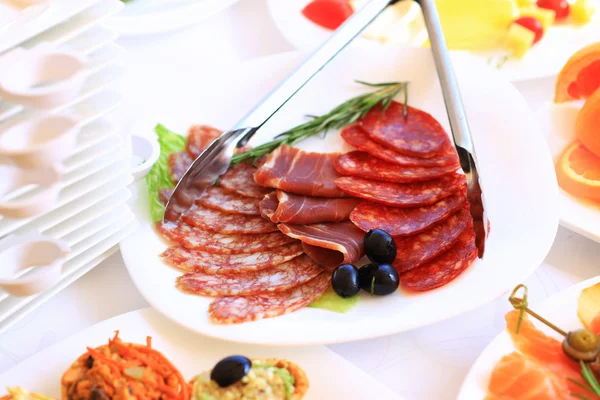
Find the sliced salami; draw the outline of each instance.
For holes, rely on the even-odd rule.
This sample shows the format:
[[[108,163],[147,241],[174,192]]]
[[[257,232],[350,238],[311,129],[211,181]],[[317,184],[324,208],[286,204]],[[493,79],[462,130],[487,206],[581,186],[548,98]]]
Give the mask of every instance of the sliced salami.
[[[368,201],[364,201],[357,206],[350,215],[350,219],[357,227],[366,232],[372,229],[381,229],[394,236],[404,236],[417,234],[442,221],[457,210],[465,203],[466,199],[463,194],[455,194],[441,200],[429,206],[410,208],[403,208],[386,206]]]
[[[214,233],[233,234],[253,234],[273,232],[277,230],[277,226],[271,222],[259,216],[251,216],[227,213],[219,210],[210,209],[200,205],[196,205],[191,209],[182,215],[182,219],[185,223]]]
[[[248,322],[266,318],[270,318],[279,316],[293,312],[311,303],[321,297],[330,285],[331,275],[329,272],[323,272],[308,282],[296,287],[282,292],[248,296],[228,296],[215,299],[209,306],[209,317],[212,322],[222,324],[230,324]]]
[[[445,153],[450,144],[449,137],[442,126],[430,114],[407,105],[408,113],[405,117],[403,111],[404,105],[397,102],[392,102],[385,112],[380,104],[369,111],[359,123],[360,127],[367,132],[372,139],[384,145],[392,148],[399,153],[422,158],[430,158]]]
[[[171,197],[174,191],[174,189],[159,189],[158,194],[158,198],[160,202],[164,205],[166,205]]]
[[[278,200],[277,195],[275,191],[266,195],[259,203],[259,207],[260,215],[264,218],[270,220],[273,216],[277,210],[279,201]]]
[[[397,165],[412,167],[435,167],[451,165],[459,166],[457,155],[453,147],[449,146],[446,152],[429,158],[424,158],[414,157],[399,153],[371,139],[369,135],[365,132],[357,125],[352,125],[344,129],[341,133],[342,138],[349,144],[357,149],[368,153],[381,159]]]
[[[193,160],[186,152],[177,152],[175,153],[171,153],[168,157],[169,174],[172,180],[176,184],[181,179],[191,164],[192,164]]]
[[[192,159],[196,159],[209,145],[223,133],[221,130],[207,125],[192,125],[188,131],[186,147],[186,150]]]
[[[475,245],[475,234],[470,223],[461,234],[455,244],[447,251],[438,257],[422,265],[407,272],[400,274],[400,281],[403,288],[412,291],[425,291],[434,289],[445,285],[454,279],[464,271],[477,257],[477,249]]]
[[[392,265],[401,273],[411,270],[440,255],[454,244],[461,233],[469,224],[471,216],[467,205],[460,210],[442,222],[419,234],[406,237],[395,237],[394,240],[396,244],[397,251],[397,255]]]
[[[290,260],[302,254],[303,252],[301,244],[299,242],[264,252],[251,253],[227,255],[210,253],[202,250],[191,250],[181,246],[174,246],[167,249],[161,256],[168,265],[187,271],[200,271],[209,274],[229,275],[262,270],[275,266]]]
[[[228,191],[219,186],[210,186],[196,202],[208,208],[219,210],[229,213],[256,216],[260,215],[258,204],[260,200],[258,199],[243,196],[237,193]]]
[[[452,165],[437,167],[408,167],[396,165],[382,160],[365,152],[356,151],[341,155],[336,161],[335,168],[340,174],[360,177],[380,181],[384,181],[402,183],[424,181],[435,179],[453,173],[457,170],[457,165]]]
[[[254,173],[257,169],[250,163],[244,162],[235,165],[229,169],[226,173],[221,176],[219,180],[219,185],[225,189],[239,194],[245,196],[260,199],[272,191],[272,189],[260,186],[254,181]]]
[[[234,275],[213,275],[202,272],[196,272],[188,273],[177,278],[177,287],[181,290],[188,293],[210,296],[224,296],[253,295],[279,292],[287,290],[307,282],[321,273],[323,269],[304,254],[291,260],[270,268],[260,271]]]
[[[195,249],[217,254],[233,254],[263,252],[295,242],[296,240],[285,235],[278,231],[264,234],[222,234],[209,232],[181,222],[177,224],[169,223],[157,223],[157,229],[161,235],[174,243],[179,244],[189,249]]]
[[[341,190],[353,196],[373,201],[385,205],[399,207],[418,207],[433,204],[444,198],[448,197],[464,188],[466,184],[465,175],[453,174],[438,179],[424,182],[398,184],[400,183],[378,182],[356,177],[346,177],[338,178],[335,182]]]

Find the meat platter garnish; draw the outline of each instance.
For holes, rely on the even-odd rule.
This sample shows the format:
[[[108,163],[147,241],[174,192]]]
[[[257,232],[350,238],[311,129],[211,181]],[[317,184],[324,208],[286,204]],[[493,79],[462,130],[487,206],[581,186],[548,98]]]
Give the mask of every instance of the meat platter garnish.
[[[477,256],[466,194],[466,185],[453,145],[443,127],[428,113],[408,105],[408,82],[370,83],[358,82],[376,89],[348,100],[322,116],[311,116],[310,120],[278,135],[271,141],[253,148],[246,148],[234,155],[229,170],[218,179],[176,223],[160,222],[173,186],[190,164],[222,131],[206,125],[193,125],[185,138],[159,125],[156,129],[161,147],[161,157],[147,178],[152,219],[156,224],[157,231],[171,246],[160,255],[164,262],[182,272],[176,283],[178,289],[190,295],[215,296],[208,310],[211,322],[225,324],[245,322],[287,314],[309,305],[339,312],[346,311],[358,301],[360,290],[375,295],[392,295],[400,288],[404,291],[429,291],[446,285],[467,269]],[[341,129],[340,137],[355,149],[347,154],[307,152],[291,146],[305,139]],[[398,96],[403,97],[402,104],[393,99]]]

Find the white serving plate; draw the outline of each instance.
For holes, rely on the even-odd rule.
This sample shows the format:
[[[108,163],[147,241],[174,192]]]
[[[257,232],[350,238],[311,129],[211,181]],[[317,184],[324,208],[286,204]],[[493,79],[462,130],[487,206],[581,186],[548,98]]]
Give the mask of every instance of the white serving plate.
[[[98,24],[110,16],[119,12],[123,7],[122,2],[118,1],[99,1],[96,4],[75,16],[67,20],[20,44],[19,46],[27,48],[31,48],[43,43],[48,43],[55,46],[59,46],[63,45],[73,47],[71,42],[81,42],[81,38],[86,38],[88,42],[101,40],[107,37],[111,37],[111,42],[117,37],[116,33]],[[83,47],[80,43],[79,48],[86,51],[90,46]],[[90,36],[96,36],[92,39]]]
[[[186,27],[211,17],[234,4],[238,0],[147,0],[139,1],[133,0],[125,5],[125,9],[120,13],[106,22],[107,26],[117,31],[120,35],[126,36],[163,33]]]
[[[598,33],[600,29],[600,12],[597,12],[592,22],[583,26],[572,25],[556,26],[549,30],[543,39],[531,49],[522,60],[510,60],[499,69],[505,77],[512,81],[520,81],[557,75],[566,61],[576,49],[599,40]],[[275,23],[287,41],[297,48],[303,50],[313,49],[328,38],[332,32],[313,23],[302,15],[301,10],[312,0],[267,0],[268,7]],[[497,52],[475,52],[470,54],[484,62],[488,62],[492,57],[504,54],[500,48]],[[361,45],[385,46],[389,51],[390,46],[383,45],[366,39],[358,39]]]
[[[308,376],[310,387],[305,400],[328,399],[373,399],[400,400],[399,396],[372,377],[333,352],[321,346],[300,349],[296,348],[275,348],[238,345],[205,338],[200,338],[167,322],[157,313],[150,309],[143,309],[118,316],[95,325],[31,357],[0,376],[0,386],[19,385],[53,396],[60,397],[60,376],[79,355],[85,352],[86,346],[98,346],[106,343],[107,338],[113,335],[115,330],[119,330],[121,338],[125,341],[144,343],[147,336],[151,336],[153,347],[162,352],[181,372],[186,379],[190,379],[195,375],[214,366],[216,362],[228,355],[239,354],[251,357],[273,357],[289,359],[302,367]]]
[[[44,12],[32,19],[20,22],[16,22],[0,28],[0,53],[29,39],[43,32],[48,29],[61,23],[89,8],[100,1],[100,0],[63,0],[59,1],[51,1],[48,8]],[[123,7],[121,0],[102,0],[105,3],[111,2],[114,7]]]
[[[483,399],[486,394],[490,375],[496,363],[504,356],[515,350],[508,332],[504,330],[485,349],[473,365],[464,381],[457,399]],[[547,299],[542,304],[533,302],[530,308],[563,329],[569,330],[580,329],[582,325],[577,316],[577,301],[582,290],[599,282],[600,276],[577,284],[566,289]],[[549,335],[562,339],[553,331],[531,318],[535,325]],[[530,303],[535,297],[535,293],[529,293]]]
[[[121,244],[122,253],[131,277],[145,299],[160,312],[177,323],[199,333],[231,341],[275,345],[300,345],[358,340],[414,329],[473,309],[501,296],[534,271],[549,251],[558,226],[558,191],[552,164],[541,132],[525,101],[513,86],[494,71],[459,55],[454,55],[454,61],[477,151],[490,220],[492,226],[484,261],[477,261],[453,283],[437,290],[417,295],[399,293],[381,298],[371,298],[364,294],[357,308],[346,315],[309,308],[281,317],[232,326],[210,324],[206,310],[211,299],[180,293],[173,284],[179,273],[163,264],[158,255],[167,247],[154,231],[150,221],[143,186],[134,208],[140,224],[138,231]],[[152,92],[162,94],[144,106],[144,117],[132,132],[141,135],[153,135],[152,127],[159,122],[173,130],[184,133],[192,123],[206,123],[225,129],[233,124],[296,66],[306,55],[296,53],[276,56],[236,66],[220,67],[209,73],[199,74],[195,63],[178,65],[176,74],[165,67],[165,76],[173,77],[169,81],[157,82]],[[445,107],[429,50],[409,48],[393,54],[383,48],[357,49],[351,47],[341,54],[275,115],[253,139],[254,144],[260,143],[304,120],[304,115],[319,115],[366,89],[354,83],[355,79],[377,82],[405,79],[410,81],[409,103],[430,113],[449,131]],[[325,140],[313,138],[300,144],[303,149],[316,151],[348,149],[336,133],[329,133]],[[147,77],[141,74],[137,78],[142,86]]]

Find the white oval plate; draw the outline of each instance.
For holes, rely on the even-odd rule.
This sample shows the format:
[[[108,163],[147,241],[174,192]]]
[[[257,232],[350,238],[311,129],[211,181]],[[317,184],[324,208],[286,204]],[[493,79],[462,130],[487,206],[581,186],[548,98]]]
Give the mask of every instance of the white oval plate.
[[[509,334],[505,329],[485,349],[473,365],[464,381],[457,399],[483,399],[487,393],[489,378],[496,363],[504,356],[515,350]],[[574,285],[545,300],[542,304],[535,304],[530,308],[563,329],[569,330],[580,329],[582,325],[577,316],[577,306],[578,298],[582,290],[599,282],[600,277],[596,277]],[[535,325],[546,333],[560,339],[556,333],[534,320]],[[529,293],[530,298],[535,298],[535,293]]]
[[[119,329],[121,340],[145,344],[146,337],[151,335],[153,347],[163,353],[180,371],[187,380],[198,374],[212,368],[217,361],[232,354],[239,354],[251,357],[269,357],[284,358],[299,364],[305,371],[311,384],[305,399],[309,399],[368,398],[402,400],[399,396],[370,376],[333,352],[323,347],[299,348],[281,348],[253,347],[238,345],[206,338],[202,338],[168,323],[157,313],[149,308],[124,314],[99,323],[62,341],[55,345],[38,353],[4,373],[0,377],[0,388],[19,385],[29,390],[60,398],[60,380],[63,373],[89,346],[95,347],[104,344]]]
[[[164,33],[183,28],[211,17],[232,5],[239,0],[131,0],[126,3],[123,11],[116,16],[108,20],[105,25],[119,32],[121,36],[129,36]]]
[[[570,56],[578,49],[599,39],[598,34],[600,27],[600,12],[597,12],[593,20],[589,24],[579,27],[574,25],[554,26],[539,43],[534,46],[522,60],[512,60],[505,63],[500,70],[506,78],[512,81],[520,81],[556,75]],[[312,49],[327,39],[332,32],[313,23],[303,16],[301,10],[312,0],[267,0],[268,7],[275,23],[287,41],[298,49],[305,50]],[[503,54],[499,52],[471,53],[475,57],[486,62],[493,56]],[[364,39],[358,39],[362,42],[382,46],[377,42]]]
[[[164,265],[158,255],[167,247],[150,224],[146,196],[141,196],[134,208],[140,223],[140,229],[121,244],[122,253],[131,277],[145,299],[160,312],[180,324],[202,334],[234,341],[275,345],[300,345],[351,341],[414,329],[473,309],[502,295],[534,271],[551,247],[558,225],[557,186],[552,164],[541,132],[525,101],[513,86],[492,70],[458,55],[454,60],[476,146],[491,225],[485,260],[478,261],[456,280],[440,289],[420,294],[396,293],[388,297],[372,298],[363,294],[358,308],[344,315],[318,309],[306,308],[284,316],[240,325],[216,325],[209,322],[207,312],[210,298],[182,294],[173,285],[179,272]],[[242,114],[257,102],[303,59],[304,54],[285,54],[227,68],[223,67],[211,74],[203,75],[193,66],[178,65],[177,73],[162,70],[169,78],[152,89],[158,93],[144,110],[145,116],[134,131],[139,135],[152,135],[152,127],[159,122],[179,132],[185,132],[191,123],[206,123],[223,128],[233,125]],[[428,50],[411,48],[392,54],[382,48],[362,49],[350,48],[341,54],[278,112],[253,139],[254,144],[264,141],[304,120],[304,115],[321,115],[349,98],[366,91],[352,80],[380,82],[405,79],[410,81],[409,103],[430,113],[449,131],[445,108],[432,59]],[[312,138],[299,145],[306,150],[335,152],[346,149],[338,133],[330,132],[325,139]]]

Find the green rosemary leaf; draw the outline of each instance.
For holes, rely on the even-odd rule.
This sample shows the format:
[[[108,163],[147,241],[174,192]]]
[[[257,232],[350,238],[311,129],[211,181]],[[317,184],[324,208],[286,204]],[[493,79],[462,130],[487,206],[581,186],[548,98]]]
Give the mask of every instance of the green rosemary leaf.
[[[571,396],[577,398],[584,400],[592,400],[591,398],[585,395],[576,393],[570,393]]]
[[[594,394],[593,390],[587,385],[572,378],[567,378],[568,380],[582,388],[587,391],[593,394]]]

